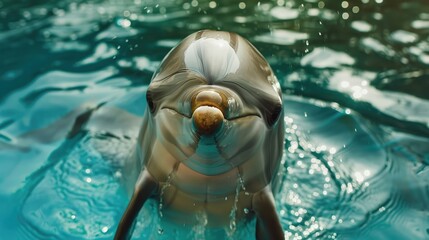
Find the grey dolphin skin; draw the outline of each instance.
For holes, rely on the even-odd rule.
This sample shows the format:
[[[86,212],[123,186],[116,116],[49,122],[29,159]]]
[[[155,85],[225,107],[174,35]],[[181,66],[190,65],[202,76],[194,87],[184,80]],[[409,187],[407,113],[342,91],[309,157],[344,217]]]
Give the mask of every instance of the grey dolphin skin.
[[[276,178],[283,152],[284,140],[284,130],[282,96],[279,84],[268,63],[252,44],[237,34],[227,32],[204,30],[190,35],[168,53],[149,85],[146,96],[148,105],[132,157],[126,162],[123,179],[131,197],[130,201],[117,229],[115,239],[130,239],[136,216],[148,198],[158,199],[160,206],[160,216],[169,221],[185,226],[192,226],[198,223],[198,216],[205,215],[207,228],[231,228],[231,220],[244,221],[256,218],[256,239],[284,239],[284,234],[275,207],[273,193],[276,183]]]

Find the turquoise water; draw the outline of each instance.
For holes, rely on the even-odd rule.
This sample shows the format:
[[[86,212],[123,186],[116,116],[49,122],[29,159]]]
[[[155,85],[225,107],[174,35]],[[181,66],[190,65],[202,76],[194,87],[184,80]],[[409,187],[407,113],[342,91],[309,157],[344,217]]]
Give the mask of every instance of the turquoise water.
[[[284,97],[286,132],[285,156],[281,170],[281,190],[276,196],[278,212],[288,239],[429,239],[429,5],[424,1],[363,0],[357,1],[227,1],[111,1],[22,1],[0,0],[0,233],[1,239],[111,239],[128,200],[119,183],[122,163],[134,142],[145,107],[144,93],[152,75],[165,54],[183,38],[196,30],[209,28],[236,32],[249,39],[267,58],[281,83]],[[192,232],[179,226],[168,226],[158,215],[157,202],[149,202],[142,211],[134,233],[134,239],[213,239],[202,226],[195,226]],[[232,235],[233,239],[251,238],[254,234],[252,226],[241,227]]]

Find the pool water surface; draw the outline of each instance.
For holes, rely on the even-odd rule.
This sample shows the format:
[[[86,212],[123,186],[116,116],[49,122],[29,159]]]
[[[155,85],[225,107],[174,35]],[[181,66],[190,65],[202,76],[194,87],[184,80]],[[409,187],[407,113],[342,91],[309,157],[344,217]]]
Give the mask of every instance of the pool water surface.
[[[191,33],[201,29],[211,29],[237,32],[255,45],[269,62],[281,84],[285,116],[285,136],[284,157],[279,172],[280,188],[275,197],[277,208],[287,239],[429,239],[429,5],[423,0],[401,1],[390,0],[322,1],[307,0],[249,1],[148,1],[142,0],[124,1],[102,0],[89,3],[85,1],[22,1],[0,0],[0,234],[2,239],[111,239],[128,201],[127,195],[120,183],[123,163],[135,142],[146,106],[145,93],[153,73],[169,50]],[[205,228],[204,222],[191,228],[167,224],[159,214],[159,203],[150,200],[141,210],[132,239],[254,239],[254,223],[226,227],[225,231],[215,231]]]

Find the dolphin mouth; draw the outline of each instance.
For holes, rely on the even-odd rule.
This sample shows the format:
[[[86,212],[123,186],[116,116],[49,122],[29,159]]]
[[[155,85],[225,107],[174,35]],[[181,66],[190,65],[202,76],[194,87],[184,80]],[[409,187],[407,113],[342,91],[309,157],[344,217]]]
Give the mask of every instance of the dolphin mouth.
[[[185,118],[191,119],[192,117],[192,115],[183,113],[179,111],[176,109],[169,107],[163,107],[159,110],[167,110],[172,111],[177,114],[180,115]]]
[[[262,116],[258,113],[245,113],[240,115],[231,117],[225,116],[224,120],[225,119],[227,121],[233,121],[248,117],[257,117],[262,119]],[[190,114],[186,114],[174,108],[170,107],[163,107],[159,110],[168,110],[172,111],[181,116],[185,118],[191,119],[192,117],[192,113]],[[212,106],[208,105],[206,105],[210,107]]]
[[[248,125],[255,121],[260,121],[263,119],[260,115],[251,113],[249,114],[244,114],[233,118],[225,119],[224,126],[220,128],[217,132],[208,135],[199,133],[193,124],[193,117],[183,113],[171,107],[164,106],[159,109],[168,113],[170,119],[177,122],[176,128],[182,128],[179,135],[176,135],[177,139],[174,140],[178,151],[185,156],[179,161],[189,168],[198,173],[208,176],[212,176],[222,174],[229,171],[240,164],[244,159],[238,159],[237,156],[241,152],[235,148],[230,148],[226,147],[237,137],[237,128],[238,132],[242,133],[241,123],[242,124]],[[182,144],[181,139],[189,139],[189,135],[192,138],[191,143],[186,141]],[[181,119],[186,119],[186,121],[182,121]]]

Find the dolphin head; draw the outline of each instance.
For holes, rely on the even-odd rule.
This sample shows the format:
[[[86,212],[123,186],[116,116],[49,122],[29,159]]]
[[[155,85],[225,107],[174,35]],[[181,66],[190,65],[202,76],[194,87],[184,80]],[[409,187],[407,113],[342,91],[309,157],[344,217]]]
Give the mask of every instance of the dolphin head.
[[[153,138],[167,150],[169,156],[173,156],[178,161],[198,173],[211,176],[224,173],[253,158],[255,152],[268,148],[267,159],[276,162],[281,151],[283,142],[282,137],[283,121],[279,120],[283,114],[281,94],[279,84],[268,63],[258,51],[245,39],[233,33],[214,31],[200,31],[189,36],[167,54],[153,78],[146,94],[148,104],[150,124]],[[150,159],[163,158],[162,154],[158,152],[158,156],[147,157],[145,164],[151,166]],[[276,164],[267,163],[270,173]]]

